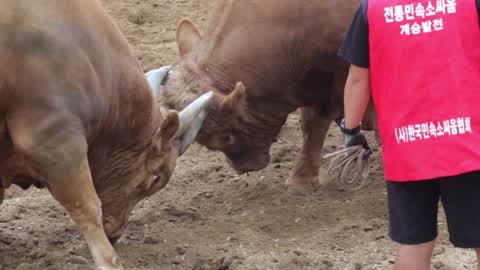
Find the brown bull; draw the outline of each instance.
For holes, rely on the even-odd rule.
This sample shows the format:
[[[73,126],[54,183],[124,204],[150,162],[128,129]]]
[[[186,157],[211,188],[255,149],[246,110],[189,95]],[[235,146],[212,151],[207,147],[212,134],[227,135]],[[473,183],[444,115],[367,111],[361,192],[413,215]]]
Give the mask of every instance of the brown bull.
[[[318,174],[322,149],[327,131],[332,121],[341,118],[343,109],[343,88],[347,73],[348,65],[336,56],[347,29],[359,4],[358,0],[222,0],[217,3],[204,36],[200,33],[190,21],[184,20],[179,23],[177,31],[177,41],[181,58],[170,73],[160,100],[170,108],[182,108],[191,100],[208,90],[214,90],[216,98],[208,107],[208,116],[197,140],[210,149],[222,151],[237,173],[260,170],[269,164],[269,148],[290,113],[302,107],[303,147],[291,177],[287,182],[288,189],[296,194],[312,191],[312,181]]]
[[[166,72],[161,70],[150,76],[148,81],[127,42],[97,0],[2,0],[0,11],[0,154],[0,204],[5,190],[13,183],[25,188],[31,185],[48,188],[51,193],[66,209],[85,237],[97,267],[107,270],[123,269],[107,236],[111,239],[119,237],[133,207],[142,199],[161,189],[168,181],[174,169],[177,158],[194,139],[195,131],[199,127],[208,96],[198,100],[179,114],[174,111],[168,112],[160,108],[149,84],[161,81]]]

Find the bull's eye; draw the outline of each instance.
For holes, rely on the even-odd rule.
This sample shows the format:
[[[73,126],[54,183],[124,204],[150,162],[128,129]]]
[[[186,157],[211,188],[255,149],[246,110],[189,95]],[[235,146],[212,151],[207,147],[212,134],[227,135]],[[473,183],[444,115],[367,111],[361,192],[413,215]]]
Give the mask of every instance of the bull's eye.
[[[229,133],[225,135],[223,139],[225,144],[228,145],[233,145],[235,142],[235,136],[233,134]]]
[[[152,182],[152,186],[154,186],[160,182],[160,177],[159,176],[155,176]]]
[[[148,189],[153,191],[158,189],[162,184],[160,183],[162,183],[162,179],[164,179],[160,176],[155,176],[152,180],[149,188]]]

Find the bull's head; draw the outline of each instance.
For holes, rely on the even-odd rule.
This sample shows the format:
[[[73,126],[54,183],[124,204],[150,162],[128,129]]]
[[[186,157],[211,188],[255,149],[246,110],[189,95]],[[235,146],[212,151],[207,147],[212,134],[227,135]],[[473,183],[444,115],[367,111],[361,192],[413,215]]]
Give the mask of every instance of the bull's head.
[[[198,137],[198,141],[202,144],[213,150],[222,151],[225,155],[230,165],[240,174],[252,171],[261,170],[269,164],[270,158],[269,149],[274,139],[277,135],[284,120],[270,114],[276,111],[274,108],[259,108],[253,103],[256,101],[249,101],[247,92],[244,84],[239,81],[229,95],[218,95],[216,102],[212,104],[209,116],[205,123],[205,127]]]
[[[207,93],[195,100],[180,112],[174,111],[162,112],[162,124],[146,147],[141,147],[131,160],[127,160],[130,164],[119,164],[119,167],[126,166],[133,169],[125,169],[125,175],[119,176],[131,180],[112,183],[107,187],[102,189],[99,195],[102,201],[104,228],[109,238],[113,242],[118,239],[127,223],[129,214],[139,201],[153,194],[164,187],[168,182],[175,169],[177,158],[184,153],[193,142],[205,118],[205,107],[212,97],[212,93]],[[161,82],[170,69],[166,67],[146,74],[147,79],[155,95],[158,94],[159,81]]]
[[[256,171],[262,169],[268,165],[270,159],[269,150],[272,143],[278,134],[288,115],[283,104],[257,97],[253,98],[246,89],[250,85],[235,81],[241,79],[243,74],[236,76],[225,70],[220,70],[212,61],[212,56],[207,47],[215,47],[210,44],[211,40],[203,40],[199,32],[191,22],[184,20],[178,25],[177,34],[177,41],[181,58],[180,62],[175,66],[164,83],[164,89],[160,95],[159,101],[167,107],[175,109],[184,108],[189,101],[194,99],[206,91],[214,90],[215,96],[207,108],[208,115],[196,140],[201,144],[212,150],[223,151],[232,167],[240,174],[250,171]]]

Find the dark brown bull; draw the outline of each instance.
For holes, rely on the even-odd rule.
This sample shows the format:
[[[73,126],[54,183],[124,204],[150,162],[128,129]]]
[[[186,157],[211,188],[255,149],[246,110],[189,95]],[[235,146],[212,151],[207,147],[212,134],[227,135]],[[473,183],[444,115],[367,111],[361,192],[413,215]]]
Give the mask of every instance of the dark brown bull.
[[[237,173],[260,170],[269,164],[269,149],[289,114],[298,108],[302,108],[303,147],[291,177],[286,183],[292,193],[303,193],[311,191],[313,179],[318,176],[322,149],[327,131],[332,121],[341,118],[343,109],[343,88],[347,73],[348,65],[336,56],[347,29],[359,4],[359,0],[338,0],[332,1],[308,0],[222,0],[215,6],[206,33],[202,36],[190,21],[184,19],[178,24],[177,41],[181,58],[171,71],[160,100],[168,107],[179,109],[206,91],[215,91],[215,101],[208,106],[208,116],[197,140],[210,149],[222,151]]]
[[[139,201],[164,187],[174,170],[177,157],[193,141],[195,134],[190,128],[198,129],[202,118],[208,96],[198,100],[179,114],[160,108],[137,60],[125,39],[97,0],[2,0],[0,11],[0,124],[0,204],[6,190],[12,183],[26,188],[32,185],[48,188],[51,193],[66,209],[85,237],[96,264],[101,269],[110,270],[122,268],[113,248],[107,238],[117,238],[126,224],[130,212]],[[166,72],[161,70],[149,76],[149,82],[161,81]]]

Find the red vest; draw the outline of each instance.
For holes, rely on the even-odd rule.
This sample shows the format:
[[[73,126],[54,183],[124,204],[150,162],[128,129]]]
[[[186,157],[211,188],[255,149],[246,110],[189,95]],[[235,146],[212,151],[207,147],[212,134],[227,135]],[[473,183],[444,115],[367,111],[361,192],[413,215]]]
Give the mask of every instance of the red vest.
[[[373,100],[378,114],[379,129],[382,143],[385,179],[392,181],[415,181],[456,175],[480,169],[480,29],[475,0],[368,0],[368,14],[370,53],[370,69]]]

